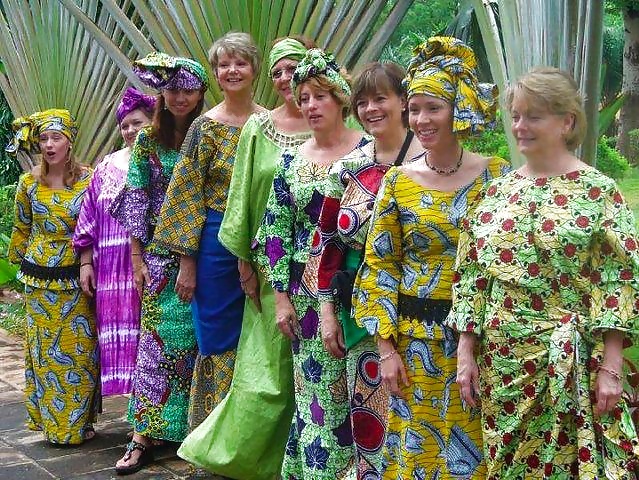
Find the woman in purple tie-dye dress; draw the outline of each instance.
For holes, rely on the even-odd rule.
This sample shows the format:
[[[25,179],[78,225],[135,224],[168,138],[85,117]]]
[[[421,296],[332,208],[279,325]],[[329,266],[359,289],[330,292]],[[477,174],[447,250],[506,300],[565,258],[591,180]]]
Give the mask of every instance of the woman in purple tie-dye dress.
[[[134,285],[129,234],[108,212],[109,206],[126,182],[130,152],[129,148],[133,143],[140,129],[150,123],[155,99],[129,87],[125,93],[116,113],[119,126],[127,147],[107,156],[96,168],[86,192],[73,239],[74,246],[81,256],[80,282],[84,292],[95,299],[101,370],[102,396],[130,393],[136,358],[140,319],[140,298]]]

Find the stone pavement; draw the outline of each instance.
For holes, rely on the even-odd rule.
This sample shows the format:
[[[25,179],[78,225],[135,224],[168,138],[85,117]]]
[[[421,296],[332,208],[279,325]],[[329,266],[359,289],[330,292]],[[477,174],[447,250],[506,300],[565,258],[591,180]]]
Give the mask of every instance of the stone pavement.
[[[41,433],[28,430],[25,426],[26,413],[22,393],[24,381],[22,339],[11,336],[0,328],[0,480],[90,480],[122,479],[133,480],[171,480],[195,478],[219,479],[221,477],[193,475],[193,468],[175,455],[177,445],[156,449],[157,463],[133,475],[118,478],[113,467],[123,453],[130,427],[125,420],[127,397],[121,396],[104,398],[103,411],[95,425],[97,435],[95,439],[77,447],[54,447],[45,442]]]

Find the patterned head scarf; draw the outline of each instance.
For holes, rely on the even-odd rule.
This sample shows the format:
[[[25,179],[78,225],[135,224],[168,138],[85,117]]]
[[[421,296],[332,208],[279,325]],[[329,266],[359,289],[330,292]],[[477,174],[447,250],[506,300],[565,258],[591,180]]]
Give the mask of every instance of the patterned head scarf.
[[[147,95],[132,87],[128,87],[125,92],[116,110],[116,117],[118,124],[121,124],[122,120],[130,113],[135,110],[140,109],[144,110],[148,112],[153,112],[156,101],[155,97]]]
[[[340,66],[336,63],[333,55],[318,49],[311,49],[306,52],[304,57],[297,66],[291,80],[291,88],[294,93],[297,101],[299,86],[310,78],[319,75],[323,75],[327,78],[329,82],[340,90],[348,97],[351,93],[351,89],[347,81],[340,73]]]
[[[50,109],[43,111],[34,113],[29,116],[16,118],[12,124],[14,135],[5,149],[8,154],[16,154],[20,150],[30,153],[39,153],[39,137],[42,132],[47,130],[51,130],[59,132],[65,135],[72,144],[74,142],[77,134],[77,126],[69,111],[65,109]]]
[[[173,57],[161,52],[152,52],[145,57],[133,62],[133,71],[145,85],[158,90],[175,90],[179,89],[190,90],[206,90],[209,85],[209,80],[208,75],[204,67],[199,63],[189,58],[177,57]]]
[[[287,37],[276,43],[272,48],[269,55],[269,72],[271,72],[277,62],[284,58],[294,60],[299,62],[305,55],[307,51],[306,47],[302,43],[295,39]]]
[[[494,126],[496,114],[498,89],[494,84],[479,83],[476,76],[476,59],[472,49],[458,39],[451,37],[432,37],[414,49],[414,55],[409,64],[404,82],[408,97],[419,94],[429,95],[446,100],[453,105],[453,132],[463,135],[474,135]]]

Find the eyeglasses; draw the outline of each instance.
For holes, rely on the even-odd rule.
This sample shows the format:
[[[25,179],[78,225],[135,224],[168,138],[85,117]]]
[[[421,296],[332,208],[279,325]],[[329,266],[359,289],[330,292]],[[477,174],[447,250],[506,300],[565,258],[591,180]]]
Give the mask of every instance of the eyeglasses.
[[[275,80],[280,79],[284,73],[285,72],[291,77],[292,77],[294,72],[295,72],[296,67],[294,66],[289,66],[284,68],[275,70],[271,72],[271,78]]]

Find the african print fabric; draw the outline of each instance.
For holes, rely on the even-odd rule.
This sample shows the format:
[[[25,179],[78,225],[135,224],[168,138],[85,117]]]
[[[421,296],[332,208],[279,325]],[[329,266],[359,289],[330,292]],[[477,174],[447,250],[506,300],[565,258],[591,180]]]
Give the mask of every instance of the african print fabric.
[[[201,424],[213,410],[226,396],[229,390],[233,376],[236,353],[234,349],[218,355],[205,356],[200,354],[196,357],[191,387],[191,400],[189,404],[188,415],[189,428],[191,431]]]
[[[131,235],[145,245],[143,259],[149,270],[151,282],[145,286],[142,299],[140,336],[128,416],[136,432],[147,437],[178,442],[183,441],[188,429],[187,414],[192,375],[197,351],[190,305],[180,301],[174,290],[178,269],[178,259],[154,242],[155,225],[178,155],[177,151],[164,149],[152,136],[151,127],[144,127],[139,133],[132,150],[129,170],[125,187],[112,203],[110,211]]]
[[[83,201],[73,238],[74,248],[79,252],[86,248],[93,249],[93,264],[96,281],[95,299],[96,323],[98,334],[98,344],[100,348],[101,392],[103,396],[130,393],[136,360],[140,321],[140,299],[134,283],[129,233],[108,213],[113,200],[123,187],[126,180],[129,150],[122,150],[108,156],[96,167]]]
[[[16,193],[14,226],[8,251],[10,262],[22,264],[17,277],[25,286],[26,322],[25,351],[25,395],[29,429],[42,430],[48,442],[64,444],[81,444],[86,430],[95,420],[100,404],[99,381],[99,359],[95,321],[88,300],[80,291],[78,260],[72,247],[71,238],[80,209],[81,202],[91,176],[88,171],[71,187],[53,189],[37,182],[29,172],[21,176]]]
[[[232,478],[259,480],[271,480],[279,476],[294,407],[291,343],[276,326],[273,289],[260,270],[253,263],[259,284],[261,312],[248,297],[244,305],[244,313],[233,378],[228,394],[201,425],[186,438],[178,453],[183,458],[212,472]],[[309,137],[309,133],[289,134],[276,130],[270,110],[251,115],[242,128],[224,217],[218,236],[220,241],[232,254],[247,261],[251,261],[251,244],[264,215],[276,165],[281,161],[283,150],[300,144]]]
[[[625,402],[620,401],[611,413],[595,418],[591,398],[602,356],[603,332],[610,329],[625,332],[629,341],[637,338],[639,312],[639,254],[633,216],[613,181],[590,166],[556,177],[526,178],[515,172],[490,183],[466,224],[461,238],[454,295],[456,303],[447,324],[460,331],[475,333],[481,339],[478,360],[480,372],[480,393],[485,452],[489,479],[633,479],[630,468],[639,456],[639,440]]]
[[[502,159],[492,158],[483,172],[473,181],[453,192],[444,192],[425,188],[398,168],[392,167],[382,181],[366,242],[364,262],[356,280],[353,309],[355,320],[372,334],[395,339],[399,353],[409,376],[410,386],[401,386],[404,398],[391,396],[382,478],[392,480],[399,478],[481,478],[483,474],[481,425],[478,412],[472,412],[463,405],[454,383],[456,375],[456,338],[451,329],[441,325],[450,307],[452,272],[460,226],[470,202],[478,194],[484,183],[508,171],[509,165]]]
[[[319,304],[316,296],[317,276],[320,248],[320,234],[312,235],[317,225],[323,197],[318,191],[327,175],[330,165],[318,165],[303,158],[298,150],[284,152],[282,165],[276,172],[263,224],[258,235],[259,244],[264,248],[269,262],[267,267],[273,287],[277,291],[288,292],[298,317],[297,338],[293,343],[293,353],[296,411],[291,427],[281,477],[289,479],[340,479],[354,476],[354,454],[345,361],[331,356],[324,348],[319,327]],[[363,137],[356,149],[369,141]]]

